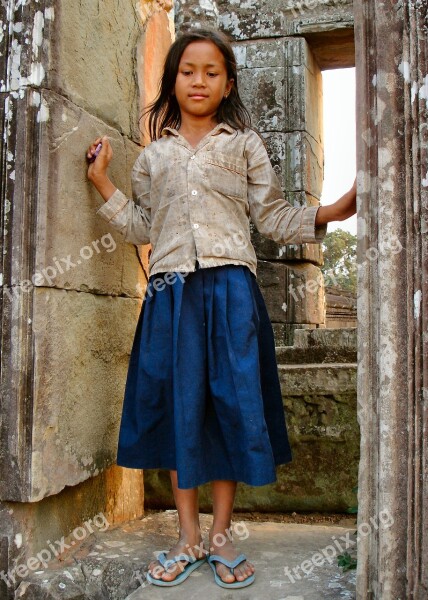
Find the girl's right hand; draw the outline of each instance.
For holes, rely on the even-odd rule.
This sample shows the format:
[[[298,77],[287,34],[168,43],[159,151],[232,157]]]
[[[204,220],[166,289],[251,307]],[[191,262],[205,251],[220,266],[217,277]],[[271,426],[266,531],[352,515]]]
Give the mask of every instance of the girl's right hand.
[[[108,166],[113,156],[113,152],[107,136],[102,136],[104,137],[97,138],[89,148],[86,155],[87,159],[90,159],[94,154],[99,143],[102,143],[102,147],[99,154],[93,162],[89,163],[87,175],[88,179],[92,180],[106,176]]]

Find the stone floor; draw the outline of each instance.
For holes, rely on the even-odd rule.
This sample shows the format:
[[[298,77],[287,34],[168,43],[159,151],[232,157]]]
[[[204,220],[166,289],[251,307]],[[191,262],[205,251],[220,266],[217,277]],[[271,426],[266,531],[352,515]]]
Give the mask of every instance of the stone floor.
[[[344,572],[337,565],[337,555],[341,554],[340,548],[355,556],[355,526],[309,525],[267,522],[234,521],[233,528],[234,543],[256,566],[256,579],[252,585],[242,589],[227,590],[215,585],[213,574],[208,564],[204,564],[183,583],[176,587],[162,588],[149,584],[145,578],[146,569],[156,550],[168,549],[177,535],[177,511],[170,510],[162,513],[154,513],[142,519],[94,533],[60,561],[53,563],[44,571],[37,571],[20,583],[14,598],[33,600],[85,600],[142,600],[180,598],[184,595],[189,600],[231,600],[288,600],[355,599],[355,571]],[[200,519],[205,540],[212,516],[203,514]]]

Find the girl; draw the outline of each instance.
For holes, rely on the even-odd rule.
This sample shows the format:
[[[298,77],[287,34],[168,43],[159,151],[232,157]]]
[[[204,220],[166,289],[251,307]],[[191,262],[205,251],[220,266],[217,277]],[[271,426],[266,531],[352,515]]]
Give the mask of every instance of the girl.
[[[285,201],[261,137],[250,127],[250,118],[238,94],[235,57],[228,39],[218,31],[200,29],[187,32],[173,43],[166,58],[159,94],[147,111],[152,142],[138,156],[132,172],[133,199],[128,199],[109,179],[106,173],[113,152],[106,136],[96,139],[87,151],[89,177],[106,203],[96,212],[122,234],[125,241],[135,244],[151,243],[150,274],[130,358],[119,437],[117,464],[134,469],[169,469],[179,520],[179,538],[174,547],[149,565],[148,580],[157,585],[177,585],[207,558],[219,585],[229,588],[242,587],[254,582],[254,565],[232,545],[230,528],[237,481],[263,486],[276,481],[275,466],[292,461],[276,364],[273,331],[256,278],[257,259],[250,238],[249,217],[261,233],[279,243],[319,243],[324,238],[328,221],[344,220],[356,212],[355,186],[331,206],[295,208]],[[209,551],[204,548],[199,524],[198,485],[212,481],[213,522],[209,535]]]

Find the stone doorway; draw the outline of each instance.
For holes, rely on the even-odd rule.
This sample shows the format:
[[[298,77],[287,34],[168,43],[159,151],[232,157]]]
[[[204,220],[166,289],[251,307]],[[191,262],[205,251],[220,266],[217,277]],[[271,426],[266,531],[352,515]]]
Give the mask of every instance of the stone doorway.
[[[118,252],[93,215],[98,202],[84,182],[82,149],[95,134],[105,130],[113,138],[118,159],[114,178],[130,194],[125,176],[139,151],[138,96],[134,78],[137,57],[134,53],[147,15],[172,9],[168,2],[141,3],[139,15],[106,3],[102,15],[96,2],[55,2],[46,0],[36,3],[2,2],[2,187],[1,191],[2,255],[2,298],[0,463],[0,571],[7,571],[46,547],[47,539],[58,539],[89,516],[104,511],[114,523],[136,517],[143,497],[140,473],[124,473],[111,466],[122,391],[116,383],[123,380],[142,289],[134,284],[142,275],[135,252],[114,239]],[[428,262],[427,231],[427,6],[415,0],[377,2],[373,0],[289,2],[284,6],[265,0],[254,8],[250,1],[239,8],[228,2],[186,2],[184,13],[177,1],[178,27],[206,16],[249,46],[260,44],[261,38],[288,38],[288,57],[314,54],[319,62],[332,59],[327,40],[333,39],[336,50],[350,48],[352,29],[356,39],[359,226],[359,421],[362,435],[359,489],[357,599],[424,599],[428,594],[427,381],[428,332],[427,327]],[[306,185],[294,190],[298,197],[315,196],[320,175],[306,164],[301,170]],[[278,320],[277,335],[288,336],[302,322]],[[305,250],[292,254],[293,261],[314,265],[318,259]],[[69,256],[81,256],[82,269],[67,269]],[[280,134],[304,140],[306,132],[297,128]],[[386,514],[389,527],[375,527],[372,519]],[[0,595],[12,599],[11,588],[1,579]],[[80,376],[89,371],[96,375],[98,386]],[[94,333],[94,325],[108,333],[101,339]],[[300,112],[276,117],[302,119]],[[70,171],[81,173],[81,178],[69,179]],[[164,32],[172,31],[162,15]],[[284,178],[298,175],[282,172]]]

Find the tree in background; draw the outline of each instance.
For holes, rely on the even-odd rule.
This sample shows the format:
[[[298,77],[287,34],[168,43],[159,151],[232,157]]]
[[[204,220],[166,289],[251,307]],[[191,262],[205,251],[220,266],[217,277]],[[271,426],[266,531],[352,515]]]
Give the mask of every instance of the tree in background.
[[[326,286],[338,287],[342,289],[356,293],[357,291],[357,263],[356,259],[357,237],[349,232],[341,229],[337,229],[327,234],[323,242],[324,264],[321,268],[323,273]]]

